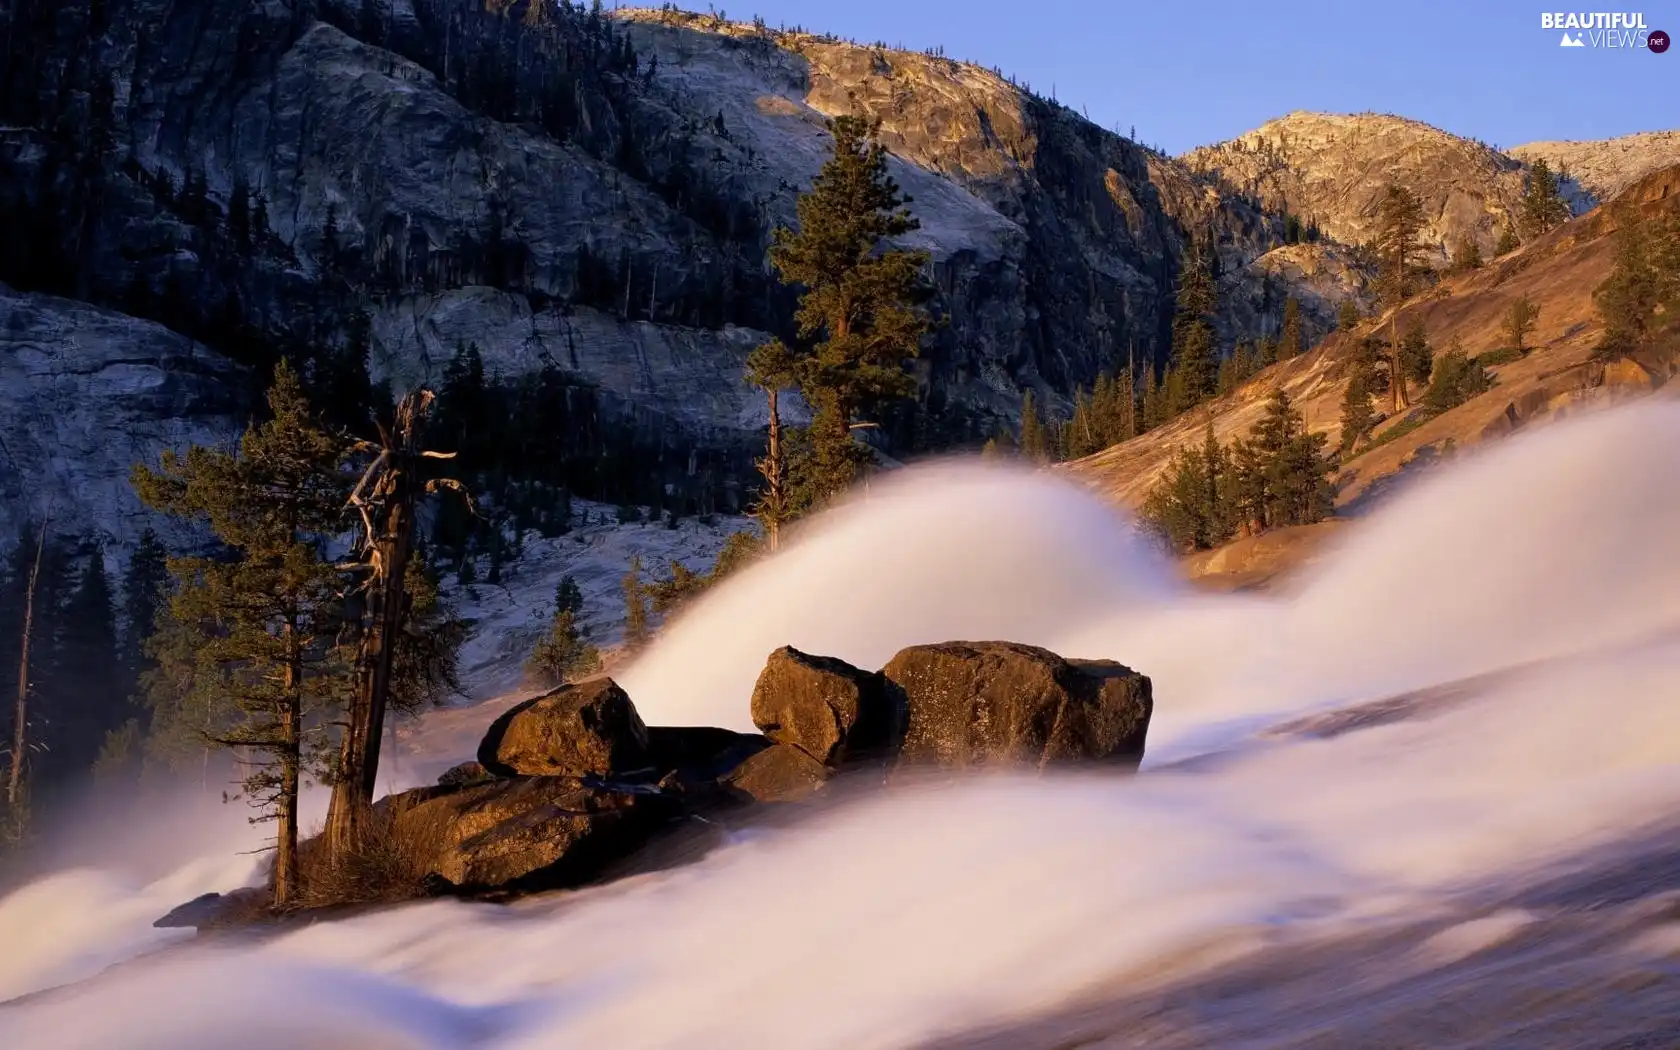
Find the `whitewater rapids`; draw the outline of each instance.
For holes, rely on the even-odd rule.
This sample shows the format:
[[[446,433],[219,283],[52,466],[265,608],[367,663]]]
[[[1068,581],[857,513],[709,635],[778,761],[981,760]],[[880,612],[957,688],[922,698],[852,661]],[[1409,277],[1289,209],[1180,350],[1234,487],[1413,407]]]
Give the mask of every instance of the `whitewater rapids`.
[[[768,651],[783,643],[876,667],[902,645],[958,638],[1026,640],[1074,657],[1118,659],[1152,676],[1158,705],[1143,774],[986,778],[862,799],[797,828],[753,836],[680,870],[504,907],[441,900],[308,928],[241,946],[181,946],[95,976],[181,936],[148,924],[185,898],[255,877],[244,828],[157,880],[118,867],[64,871],[0,900],[0,1000],[55,989],[0,1008],[0,1045],[38,1050],[281,1050],[671,1050],[675,1049],[886,1050],[1048,1009],[1091,988],[1141,986],[1295,938],[1352,933],[1436,912],[1468,892],[1524,880],[1585,855],[1608,856],[1677,812],[1680,783],[1680,409],[1650,404],[1556,425],[1440,467],[1361,524],[1286,598],[1192,594],[1108,506],[1055,476],[961,462],[905,471],[830,517],[797,545],[711,594],[620,679],[650,723],[749,726],[746,697]],[[1264,732],[1290,718],[1524,665],[1458,707],[1324,739]],[[1476,945],[1507,934],[1498,922],[1454,935]]]

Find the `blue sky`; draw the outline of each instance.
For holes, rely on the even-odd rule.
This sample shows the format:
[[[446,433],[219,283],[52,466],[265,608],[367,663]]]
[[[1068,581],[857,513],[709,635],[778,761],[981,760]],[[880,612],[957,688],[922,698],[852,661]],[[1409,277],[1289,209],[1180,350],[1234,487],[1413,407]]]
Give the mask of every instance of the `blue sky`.
[[[1542,10],[1595,10],[1604,4],[1566,4],[1564,0],[1377,3],[1366,0],[1213,0],[1147,3],[1113,0],[735,0],[721,7],[732,20],[748,21],[756,12],[772,25],[787,24],[915,49],[942,44],[948,56],[998,67],[1109,127],[1137,128],[1139,138],[1175,153],[1239,133],[1294,109],[1395,112],[1504,147],[1540,139],[1602,138],[1638,131],[1680,127],[1680,47],[1659,55],[1638,49],[1559,48],[1560,32],[1539,28]],[[1660,8],[1623,0],[1624,7],[1643,11],[1647,27],[1680,33],[1680,0]]]

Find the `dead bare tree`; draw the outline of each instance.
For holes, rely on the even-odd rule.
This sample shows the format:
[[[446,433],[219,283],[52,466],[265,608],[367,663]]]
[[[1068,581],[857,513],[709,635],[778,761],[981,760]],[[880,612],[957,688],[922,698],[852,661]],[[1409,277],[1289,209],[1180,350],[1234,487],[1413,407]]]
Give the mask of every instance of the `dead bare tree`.
[[[374,455],[348,500],[362,522],[355,568],[366,574],[360,586],[366,597],[357,652],[355,682],[324,834],[331,856],[343,857],[361,841],[376,790],[385,719],[392,690],[394,646],[408,612],[405,575],[413,548],[418,496],[448,488],[466,494],[454,479],[423,479],[420,464],[423,459],[450,459],[456,454],[421,450],[420,433],[434,401],[433,391],[421,388],[402,397],[390,426],[381,420],[379,443],[360,442],[357,450]]]
[[[44,519],[41,524],[27,587],[20,647],[20,656],[7,789],[7,800],[9,815],[15,827],[20,826],[24,763],[27,745],[30,646],[32,637],[34,605],[49,521]]]

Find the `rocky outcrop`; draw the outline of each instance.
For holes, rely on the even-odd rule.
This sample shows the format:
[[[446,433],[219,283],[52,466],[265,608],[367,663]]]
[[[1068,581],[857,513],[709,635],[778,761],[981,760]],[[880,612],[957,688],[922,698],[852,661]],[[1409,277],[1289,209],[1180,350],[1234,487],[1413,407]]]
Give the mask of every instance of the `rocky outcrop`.
[[[881,675],[860,670],[838,659],[810,655],[788,646],[772,653],[755,686],[751,702],[753,722],[772,742],[797,748],[823,766],[838,766],[850,757],[885,749],[896,730],[895,712],[889,708]]]
[[[1051,764],[1088,761],[1109,762],[1135,768],[1141,760],[1153,704],[1151,684],[1147,677],[1113,661],[1068,660],[1041,648],[1006,642],[952,643],[911,647],[898,653],[881,674],[903,695],[905,731],[898,753],[900,766],[926,763],[957,768],[996,764],[1025,764],[1042,768]]]
[[[561,688],[510,708],[492,724],[479,747],[478,762],[491,774],[502,776],[612,777],[650,769],[648,732],[627,695],[612,679],[603,677]]]
[[[1638,133],[1604,140],[1532,142],[1509,149],[1510,155],[1528,164],[1544,159],[1555,171],[1563,172],[1598,201],[1607,201],[1647,175],[1680,162],[1680,131],[1670,130]]]
[[[819,797],[839,777],[880,786],[893,769],[1092,764],[1134,769],[1142,758],[1152,703],[1150,679],[1112,661],[1066,660],[1047,650],[1005,642],[956,642],[906,648],[878,673],[785,647],[771,654],[751,700],[753,712],[776,739],[709,727],[645,727],[628,695],[604,676],[519,703],[494,721],[479,747],[479,759],[447,770],[434,785],[387,796],[375,805],[371,837],[347,857],[327,857],[320,838],[301,844],[312,906],[371,903],[431,894],[503,895],[565,887],[686,862],[727,841],[728,826]],[[229,921],[228,901],[209,895],[178,907],[157,924],[201,927]]]
[[[1388,183],[1399,183],[1414,192],[1424,205],[1424,238],[1442,261],[1461,237],[1472,238],[1488,258],[1503,229],[1514,221],[1524,182],[1524,164],[1482,143],[1460,137],[1411,119],[1382,114],[1351,115],[1297,112],[1269,122],[1230,141],[1193,150],[1182,159],[1195,170],[1214,175],[1233,190],[1253,196],[1268,207],[1289,212],[1316,223],[1325,234],[1348,245],[1370,241],[1376,229],[1377,205]]]

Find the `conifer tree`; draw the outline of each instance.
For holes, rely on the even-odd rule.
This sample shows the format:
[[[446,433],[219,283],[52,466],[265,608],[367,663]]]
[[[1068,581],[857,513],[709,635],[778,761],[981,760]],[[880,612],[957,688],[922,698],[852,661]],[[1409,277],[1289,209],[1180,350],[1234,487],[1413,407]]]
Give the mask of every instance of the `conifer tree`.
[[[1539,314],[1539,309],[1527,296],[1521,296],[1512,303],[1505,318],[1504,329],[1510,347],[1516,350],[1519,355],[1526,355],[1529,351],[1526,338],[1534,330]]]
[[[1680,317],[1680,219],[1672,216],[1665,221],[1646,220],[1632,204],[1619,205],[1615,213],[1614,258],[1611,272],[1595,291],[1595,303],[1606,328],[1597,351],[1600,356],[1612,357],[1636,353],[1653,342],[1660,332],[1674,327]]]
[[[1036,408],[1032,390],[1028,388],[1023,394],[1022,401],[1019,445],[1022,456],[1038,464],[1046,464],[1050,462],[1051,454],[1050,439]]]
[[[644,585],[641,580],[642,566],[639,556],[633,556],[628,571],[621,580],[621,588],[624,598],[626,613],[626,624],[624,634],[624,644],[627,651],[634,653],[644,648],[650,637],[647,599]]]
[[[1279,337],[1277,354],[1279,359],[1286,360],[1298,356],[1306,348],[1299,301],[1291,295],[1285,300]]]
[[[235,453],[195,446],[183,456],[167,451],[158,471],[137,465],[132,479],[142,500],[155,509],[209,526],[233,558],[188,557],[169,559],[177,587],[169,605],[191,690],[218,695],[226,705],[209,720],[207,735],[215,744],[240,750],[252,760],[243,787],[260,820],[277,821],[273,898],[276,908],[291,905],[300,890],[297,857],[299,790],[306,776],[324,773],[326,721],[348,698],[350,654],[341,640],[344,578],[323,555],[330,538],[344,529],[346,447],[315,420],[296,374],[282,361],[267,400],[273,418],[247,431]]]
[[[1433,416],[1449,411],[1491,388],[1493,384],[1492,378],[1478,360],[1468,357],[1456,337],[1437,364],[1432,381],[1425,395],[1425,408]]]
[[[543,685],[551,688],[594,673],[601,668],[599,649],[587,643],[577,621],[582,605],[581,594],[572,576],[564,576],[557,588],[554,614],[547,632],[537,645],[526,665],[527,671]]]
[[[1451,271],[1455,273],[1464,273],[1478,269],[1483,265],[1480,250],[1474,238],[1467,235],[1460,238],[1453,251],[1450,264]]]
[[[1180,412],[1206,399],[1216,390],[1218,361],[1210,319],[1218,304],[1211,259],[1205,256],[1200,246],[1193,246],[1182,261],[1172,327],[1171,372],[1177,375],[1181,387],[1172,398],[1170,412]]]
[[[1570,209],[1562,197],[1557,179],[1544,160],[1537,160],[1530,170],[1521,204],[1521,222],[1525,236],[1530,239],[1536,238],[1568,220],[1570,216]]]
[[[887,248],[884,243],[920,228],[887,168],[887,151],[878,139],[878,123],[845,115],[830,122],[834,150],[808,191],[798,199],[799,231],[777,227],[769,257],[783,282],[803,287],[796,316],[802,346],[793,353],[793,374],[814,415],[804,438],[809,450],[796,483],[811,503],[824,503],[848,487],[869,454],[852,439],[853,422],[887,400],[909,395],[915,388],[904,363],[917,356],[927,323],[917,306],[927,295],[920,275],[928,253]]]
[[[1350,363],[1350,372],[1341,407],[1340,427],[1341,431],[1340,448],[1343,453],[1351,451],[1368,436],[1375,423],[1375,414],[1370,402],[1371,395],[1373,363],[1367,353],[1358,353]]]
[[[1513,227],[1509,222],[1502,229],[1499,239],[1496,244],[1494,252],[1495,257],[1501,257],[1517,250],[1520,245]]]
[[[1399,306],[1411,293],[1420,249],[1417,239],[1422,226],[1422,205],[1409,189],[1390,183],[1380,203],[1376,244],[1382,268],[1380,283],[1383,297],[1390,310],[1390,382],[1391,414],[1410,404],[1402,365],[1397,315]]]
[[[1141,396],[1141,413],[1142,421],[1141,432],[1146,432],[1160,426],[1166,422],[1170,414],[1165,399],[1165,390],[1158,380],[1153,364],[1146,364],[1145,369],[1144,387]]]
[[[1360,320],[1360,314],[1357,305],[1351,300],[1343,300],[1338,309],[1338,330],[1344,332],[1350,332],[1357,328]]]
[[[169,582],[166,550],[155,532],[148,526],[142,532],[132,553],[125,573],[123,587],[123,668],[131,690],[138,681],[146,660],[142,649],[144,641],[156,630],[158,619],[167,606]]]
[[[1421,318],[1413,318],[1402,332],[1400,347],[1400,362],[1403,375],[1408,382],[1426,385],[1429,381],[1433,365],[1433,350],[1428,341],[1426,328]]]
[[[1203,549],[1206,527],[1204,515],[1208,476],[1201,451],[1192,447],[1183,447],[1176,452],[1160,481],[1152,488],[1140,509],[1140,519],[1177,554]]]
[[[106,733],[120,725],[126,717],[126,690],[121,679],[114,602],[101,549],[95,547],[63,611],[63,623],[53,655],[53,679],[46,691],[49,695],[45,740],[51,777],[59,786],[90,771]]]

